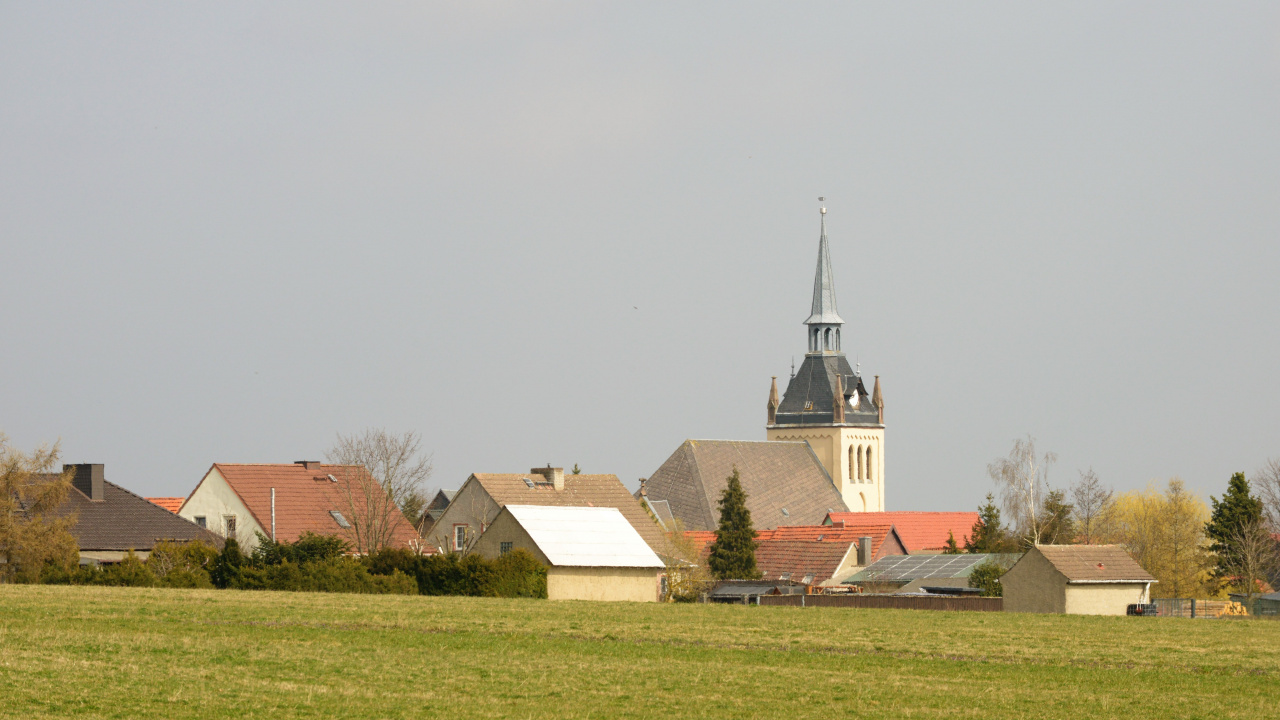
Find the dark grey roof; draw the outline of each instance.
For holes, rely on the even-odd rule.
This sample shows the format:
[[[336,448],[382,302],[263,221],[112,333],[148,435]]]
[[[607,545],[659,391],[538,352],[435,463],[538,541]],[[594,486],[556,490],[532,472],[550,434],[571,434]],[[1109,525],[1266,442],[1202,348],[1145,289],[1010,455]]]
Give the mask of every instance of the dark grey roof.
[[[653,500],[646,497],[645,501],[654,515],[665,531],[670,532],[673,530],[673,523],[674,517],[671,510],[669,502],[665,500]]]
[[[879,426],[878,412],[871,402],[871,397],[860,377],[855,374],[844,353],[808,353],[796,374],[791,378],[777,412],[776,425],[828,425],[834,422],[833,401],[837,375],[843,375],[843,385],[847,394],[845,402],[845,425]],[[855,410],[851,402],[856,391],[859,404]]]
[[[438,510],[442,512],[451,502],[457,491],[455,490],[446,490],[440,489],[433,497],[426,507],[426,511],[433,511]],[[433,516],[438,518],[439,514]]]
[[[825,207],[821,212],[821,222],[819,254],[815,277],[811,314],[804,324],[844,324],[837,311],[832,266],[825,226]]]
[[[680,520],[685,530],[715,530],[718,519],[718,501],[733,467],[737,467],[754,525],[758,530],[784,526],[821,524],[827,513],[845,511],[846,506],[839,492],[819,460],[806,442],[686,440],[646,482],[647,497],[652,502],[667,500],[673,516]]]
[[[69,491],[67,500],[59,509],[59,514],[76,513],[77,517],[72,530],[81,551],[124,551],[129,550],[148,551],[160,540],[186,541],[198,539],[220,546],[222,539],[190,521],[164,509],[114,483],[103,480],[103,500],[94,501],[74,487]]]
[[[708,595],[713,598],[739,597],[768,594],[804,594],[805,586],[801,583],[791,581],[745,580],[724,580],[719,582]]]

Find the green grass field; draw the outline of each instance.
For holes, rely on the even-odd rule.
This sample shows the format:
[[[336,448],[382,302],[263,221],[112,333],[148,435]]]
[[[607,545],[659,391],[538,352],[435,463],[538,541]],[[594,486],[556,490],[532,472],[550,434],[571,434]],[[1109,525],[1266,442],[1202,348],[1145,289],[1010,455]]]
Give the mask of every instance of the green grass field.
[[[1193,718],[1274,717],[1280,702],[1280,622],[1042,616],[855,609],[584,603],[484,599],[0,585],[0,717],[106,717],[609,718],[758,717]]]

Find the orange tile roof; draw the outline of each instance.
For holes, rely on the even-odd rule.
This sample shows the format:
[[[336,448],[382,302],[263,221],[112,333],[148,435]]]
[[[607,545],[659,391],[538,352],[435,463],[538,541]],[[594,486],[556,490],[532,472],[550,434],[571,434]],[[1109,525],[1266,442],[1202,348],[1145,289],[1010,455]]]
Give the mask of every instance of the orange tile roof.
[[[171,512],[176,514],[186,499],[185,497],[148,497],[147,500]]]
[[[954,535],[957,544],[962,548],[979,516],[977,512],[945,512],[898,511],[894,512],[867,512],[829,513],[826,522],[837,523],[842,521],[847,524],[875,522],[892,524],[905,545],[908,552],[913,554],[922,552],[937,551],[944,549],[950,533]]]
[[[215,463],[214,466],[246,505],[259,525],[269,534],[271,526],[271,489],[275,490],[276,539],[293,542],[308,531],[318,534],[342,536],[354,543],[353,530],[341,528],[329,511],[337,511],[346,515],[363,507],[360,493],[352,493],[355,501],[348,501],[342,491],[348,482],[357,483],[369,475],[360,467],[321,464],[310,469],[299,463],[279,464],[237,464]],[[410,522],[399,511],[394,512],[391,545],[395,547],[415,547],[419,539]],[[339,479],[337,483],[330,481],[329,475]]]

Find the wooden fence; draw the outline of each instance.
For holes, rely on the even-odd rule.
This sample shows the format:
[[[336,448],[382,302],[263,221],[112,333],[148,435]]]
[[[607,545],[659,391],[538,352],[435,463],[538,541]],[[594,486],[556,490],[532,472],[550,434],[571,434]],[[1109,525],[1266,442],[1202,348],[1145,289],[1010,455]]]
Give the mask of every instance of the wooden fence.
[[[806,607],[833,607],[959,611],[1003,612],[1003,598],[995,597],[893,596],[845,595],[760,595],[759,604],[764,605]]]

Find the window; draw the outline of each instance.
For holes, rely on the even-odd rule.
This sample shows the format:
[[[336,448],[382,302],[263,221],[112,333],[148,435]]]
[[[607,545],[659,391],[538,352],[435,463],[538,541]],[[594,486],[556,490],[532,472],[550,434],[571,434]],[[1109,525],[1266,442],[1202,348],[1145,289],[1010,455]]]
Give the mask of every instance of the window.
[[[812,572],[804,576],[801,582],[805,585],[809,585],[813,583],[815,576]]]
[[[225,537],[232,538],[236,536],[237,527],[236,516],[232,515],[224,516]]]
[[[460,551],[464,549],[466,543],[467,525],[463,524],[454,526],[454,551]]]
[[[854,481],[856,479],[855,474],[855,467],[856,463],[854,454],[855,450],[854,446],[851,445],[848,450],[848,476],[850,481]]]
[[[340,527],[345,529],[353,527],[339,511],[330,511],[329,513],[338,525]]]
[[[513,543],[511,542],[500,542],[500,554],[505,555],[511,552]]]
[[[207,521],[205,516],[197,516],[193,519],[197,525],[202,528],[207,528]]]
[[[779,575],[779,579],[782,581],[790,581],[792,573],[788,572],[784,572]]]
[[[866,452],[867,476],[867,481],[873,481],[874,479],[872,457],[872,449],[869,445]]]

